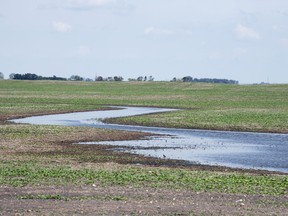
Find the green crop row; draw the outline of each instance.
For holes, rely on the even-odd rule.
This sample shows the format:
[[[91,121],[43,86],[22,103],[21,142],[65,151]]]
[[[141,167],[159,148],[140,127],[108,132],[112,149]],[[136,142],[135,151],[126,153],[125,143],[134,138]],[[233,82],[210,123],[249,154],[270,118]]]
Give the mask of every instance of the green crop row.
[[[100,170],[84,169],[78,170],[67,167],[40,167],[29,163],[19,164],[7,163],[0,166],[0,184],[17,187],[29,185],[71,185],[86,184],[91,185],[96,183],[104,185],[123,186],[131,185],[136,186],[145,186],[165,188],[183,189],[187,189],[200,192],[211,192],[234,193],[251,194],[274,195],[288,195],[288,176],[264,176],[248,174],[230,173],[214,173],[203,171],[193,171],[182,169],[137,168],[124,168],[113,170],[98,169]]]

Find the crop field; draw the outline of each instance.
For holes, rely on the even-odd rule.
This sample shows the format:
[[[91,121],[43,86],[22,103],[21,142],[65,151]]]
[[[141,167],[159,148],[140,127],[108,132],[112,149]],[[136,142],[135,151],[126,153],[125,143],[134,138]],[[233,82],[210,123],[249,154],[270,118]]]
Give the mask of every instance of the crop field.
[[[0,115],[2,119],[8,116],[19,116],[35,114],[65,112],[81,110],[96,110],[106,105],[120,105],[143,106],[166,107],[183,109],[177,112],[162,114],[148,115],[144,117],[136,117],[124,118],[116,121],[123,123],[159,126],[186,128],[198,128],[228,130],[276,132],[284,133],[288,133],[288,85],[218,85],[212,84],[159,82],[71,82],[19,81],[0,81]]]
[[[90,82],[46,81],[24,81],[2,80],[0,86],[0,215],[96,215],[189,215],[287,215],[288,178],[287,174],[252,170],[231,169],[223,167],[213,167],[197,165],[190,165],[183,161],[149,158],[110,150],[112,146],[80,145],[76,143],[85,141],[128,140],[140,139],[148,134],[136,132],[115,131],[91,128],[75,127],[19,125],[6,121],[13,118],[36,115],[92,110],[109,109],[108,105],[121,105],[163,107],[176,108],[180,110],[169,113],[160,113],[148,115],[106,120],[119,123],[184,128],[199,128],[204,129],[288,133],[288,85],[230,85],[172,82]]]

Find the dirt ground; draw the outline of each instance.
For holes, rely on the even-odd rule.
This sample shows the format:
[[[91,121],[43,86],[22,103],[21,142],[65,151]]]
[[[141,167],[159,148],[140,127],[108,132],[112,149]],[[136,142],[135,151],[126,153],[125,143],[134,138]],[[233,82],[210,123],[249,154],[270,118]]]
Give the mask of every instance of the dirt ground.
[[[6,216],[13,215],[284,215],[288,215],[288,209],[287,205],[288,197],[282,197],[251,195],[238,195],[211,193],[198,193],[190,191],[183,191],[149,188],[117,187],[99,187],[95,185],[90,186],[74,187],[28,187],[20,188],[0,187],[0,215]],[[48,194],[53,195],[57,194],[61,195],[61,199],[43,199],[37,198]],[[27,199],[27,194],[34,198]]]
[[[229,194],[199,192],[195,192],[188,190],[176,190],[145,187],[137,188],[133,187],[109,186],[91,185],[81,186],[40,186],[12,187],[0,185],[0,216],[21,215],[123,215],[284,215],[288,215],[288,196],[272,196]],[[71,159],[68,162],[68,156],[64,159],[57,159],[60,164],[69,162],[71,167],[78,168],[83,165],[85,168],[95,166],[96,161],[79,162],[72,156],[86,153],[91,155],[101,153],[103,156],[112,154],[112,151],[107,152],[103,150],[103,146],[78,146],[72,144],[80,141],[99,140],[137,139],[144,134],[121,132],[123,133],[107,132],[91,129],[80,130],[80,131],[55,135],[48,133],[40,139],[36,137],[30,136],[26,138],[16,139],[0,139],[1,154],[0,158],[15,160],[25,159],[27,153],[36,157],[46,157],[47,163],[51,163],[50,155],[54,155],[71,154]],[[173,167],[184,166],[181,162],[177,163],[172,161],[151,159],[139,157],[117,157],[114,154],[115,160],[112,165],[123,166],[138,162],[152,165]],[[223,167],[201,166],[195,166],[190,169],[218,171],[224,172],[237,169],[231,169]],[[110,162],[102,162],[103,166],[111,167]],[[270,172],[264,171],[256,171],[265,174]],[[242,172],[257,172],[255,171],[247,171],[236,170]],[[42,145],[37,145],[38,141]],[[5,127],[4,123],[1,127]]]

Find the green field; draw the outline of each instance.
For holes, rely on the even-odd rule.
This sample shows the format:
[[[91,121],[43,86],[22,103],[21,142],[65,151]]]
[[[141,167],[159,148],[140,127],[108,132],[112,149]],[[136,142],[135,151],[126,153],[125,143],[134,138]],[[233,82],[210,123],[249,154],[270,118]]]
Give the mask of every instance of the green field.
[[[109,151],[108,147],[77,145],[73,144],[82,141],[139,139],[144,135],[134,132],[120,132],[91,128],[55,126],[42,126],[20,125],[9,123],[5,120],[17,117],[52,113],[103,109],[109,105],[119,105],[169,107],[181,109],[175,112],[109,120],[116,122],[157,126],[164,126],[184,128],[197,128],[230,130],[276,132],[288,133],[288,85],[226,85],[160,82],[84,82],[20,81],[0,81],[0,149],[2,153],[0,157],[0,185],[8,187],[20,187],[27,186],[36,187],[40,185],[84,185],[96,183],[104,187],[109,186],[124,186],[160,188],[223,193],[257,194],[277,196],[287,195],[288,180],[287,175],[280,175],[246,172],[240,172],[223,168],[203,171],[201,167],[194,166],[188,167],[182,162],[156,159]],[[145,164],[141,167],[129,166],[135,164]]]
[[[134,117],[112,120],[123,123],[184,128],[192,128],[249,131],[274,132],[288,133],[288,85],[231,85],[171,82],[75,82],[29,81],[7,81],[0,81],[0,116],[3,120],[6,117],[46,113],[50,113],[65,112],[83,110],[95,110],[107,105],[122,105],[163,107],[180,108],[181,110],[170,113],[149,115],[140,117]]]

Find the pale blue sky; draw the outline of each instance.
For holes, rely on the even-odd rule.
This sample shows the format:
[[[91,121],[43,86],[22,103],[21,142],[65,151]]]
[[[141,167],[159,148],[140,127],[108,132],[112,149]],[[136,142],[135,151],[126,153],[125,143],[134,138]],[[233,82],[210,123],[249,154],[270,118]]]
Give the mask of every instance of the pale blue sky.
[[[69,77],[74,74],[94,79],[97,74],[105,77],[112,76],[122,76],[126,79],[152,75],[157,80],[170,80],[174,77],[181,78],[187,75],[198,78],[224,78],[237,80],[241,83],[251,83],[266,82],[268,78],[271,83],[288,83],[288,0],[282,0],[24,0],[0,0],[0,69],[7,79],[10,73],[34,73],[45,76],[55,75],[65,77]]]

